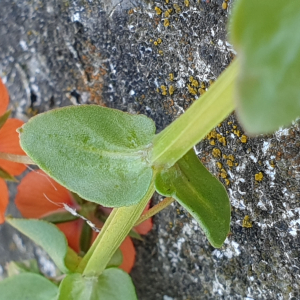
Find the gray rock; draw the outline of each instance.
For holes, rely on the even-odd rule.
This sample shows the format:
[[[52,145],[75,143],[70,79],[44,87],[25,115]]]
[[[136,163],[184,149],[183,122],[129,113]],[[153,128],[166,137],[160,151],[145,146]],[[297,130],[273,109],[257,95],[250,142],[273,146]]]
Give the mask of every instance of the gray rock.
[[[229,64],[235,53],[226,39],[227,12],[221,8],[222,1],[179,1],[177,9],[172,2],[122,1],[85,1],[51,0],[46,2],[36,1],[14,1],[2,0],[0,24],[0,75],[8,85],[14,115],[26,121],[33,114],[60,106],[85,103],[96,103],[134,113],[141,113],[153,118],[159,132],[187,109],[199,95],[202,82],[206,89]],[[132,274],[140,300],[164,299],[299,299],[299,211],[299,154],[300,139],[298,122],[288,129],[282,129],[273,135],[247,139],[245,143],[241,142],[243,131],[235,119],[232,115],[217,128],[215,133],[225,137],[227,145],[216,138],[203,140],[196,148],[199,157],[211,172],[215,174],[226,185],[232,205],[231,233],[222,248],[216,249],[210,246],[196,222],[178,204],[173,204],[154,218],[154,230],[141,241],[135,242],[137,250],[137,261]],[[2,267],[7,260],[37,257],[44,266],[46,256],[25,239],[6,225],[0,227],[0,263]],[[170,26],[164,26],[165,12],[172,8],[172,14],[167,18]],[[243,227],[243,221],[249,215],[249,227]],[[17,214],[12,202],[8,213]],[[261,172],[263,176],[261,181],[255,180],[255,175]],[[199,87],[193,86],[190,76],[197,80]],[[214,147],[221,151],[221,158],[215,155]],[[161,8],[162,14],[158,16],[155,7]],[[46,271],[51,274],[53,270],[50,264]],[[160,200],[157,195],[152,202]],[[222,168],[218,168],[217,163],[222,163]],[[169,74],[175,75],[172,81]],[[13,192],[17,185],[12,185]]]

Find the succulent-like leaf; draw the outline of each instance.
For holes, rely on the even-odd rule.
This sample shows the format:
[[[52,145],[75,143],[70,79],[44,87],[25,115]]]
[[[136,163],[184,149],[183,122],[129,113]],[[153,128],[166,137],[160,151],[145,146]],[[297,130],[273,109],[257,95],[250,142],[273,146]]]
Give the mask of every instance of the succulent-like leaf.
[[[289,125],[296,118],[300,116],[300,37],[297,33],[300,27],[300,1],[289,1],[275,0],[271,1],[251,0],[240,0],[235,3],[236,7],[232,16],[230,31],[232,41],[238,53],[240,61],[240,72],[236,86],[237,90],[237,112],[242,124],[249,133],[253,134],[268,133],[276,130],[281,126]]]
[[[151,150],[151,142],[155,132],[155,127],[152,120],[142,115],[132,115],[116,110],[93,105],[83,105],[57,109],[34,117],[20,129],[21,146],[28,155],[48,174],[68,189],[76,193],[83,198],[109,207],[129,206],[138,203],[146,193],[150,185],[152,174],[152,169],[149,162],[149,157]]]
[[[230,203],[225,189],[221,183],[204,167],[192,149],[173,166],[169,169],[163,170],[156,176],[155,186],[156,190],[161,194],[165,196],[170,196],[176,199],[197,221],[203,230],[212,246],[217,248],[221,247],[229,231],[230,221]]]

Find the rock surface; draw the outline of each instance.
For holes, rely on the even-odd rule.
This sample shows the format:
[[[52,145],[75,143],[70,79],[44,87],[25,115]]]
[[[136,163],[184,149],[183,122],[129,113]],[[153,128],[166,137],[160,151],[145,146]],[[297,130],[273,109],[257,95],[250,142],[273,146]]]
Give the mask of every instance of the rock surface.
[[[231,61],[235,53],[226,39],[227,10],[222,9],[222,1],[165,1],[161,2],[133,1],[50,0],[44,3],[36,0],[14,1],[2,0],[0,24],[0,74],[9,89],[14,115],[26,121],[34,114],[60,106],[87,103],[96,103],[134,113],[142,113],[154,119],[159,132],[187,108],[217,77]],[[216,249],[210,246],[196,222],[178,205],[174,204],[154,218],[154,230],[141,242],[137,242],[137,262],[132,274],[140,300],[164,299],[300,299],[298,279],[300,274],[299,249],[300,210],[299,203],[299,165],[300,129],[297,122],[291,128],[280,130],[273,135],[250,138],[244,133],[232,114],[206,139],[195,147],[199,157],[211,172],[218,176],[227,188],[232,206],[231,233],[222,248]],[[0,229],[0,263],[3,267],[7,260],[37,257],[50,275],[53,271],[41,251],[4,224]],[[16,215],[17,211],[11,203],[8,213]],[[11,184],[12,200],[17,186]]]

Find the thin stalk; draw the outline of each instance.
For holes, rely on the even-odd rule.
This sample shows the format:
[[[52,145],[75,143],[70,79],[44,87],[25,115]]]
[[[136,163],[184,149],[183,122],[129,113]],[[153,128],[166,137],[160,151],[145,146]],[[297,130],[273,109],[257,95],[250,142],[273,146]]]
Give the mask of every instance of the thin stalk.
[[[166,198],[150,209],[145,214],[141,216],[135,224],[134,226],[136,226],[142,223],[153,216],[161,211],[168,206],[173,202],[175,201],[175,199],[171,197],[166,197]]]
[[[233,99],[234,89],[234,83],[238,73],[238,60],[235,60],[221,75],[213,84],[205,94],[201,96],[198,100],[194,102],[188,110],[164,130],[154,137],[153,142],[152,164],[157,168],[166,167],[171,167],[196,144],[204,138],[214,127],[225,119],[234,109],[234,103]]]
[[[2,159],[18,163],[29,164],[35,164],[28,156],[24,155],[9,154],[9,153],[0,152],[0,159]]]
[[[85,263],[86,265],[83,271],[83,276],[99,276],[105,269],[114,254],[126,237],[142,213],[155,190],[153,180],[148,191],[141,201],[137,204],[133,206],[127,207],[115,208],[113,211],[113,216],[108,218],[106,222],[95,242],[92,246],[93,248],[92,252],[87,252],[88,258],[84,257],[83,260],[79,266],[79,271]],[[105,226],[107,222],[109,223]]]

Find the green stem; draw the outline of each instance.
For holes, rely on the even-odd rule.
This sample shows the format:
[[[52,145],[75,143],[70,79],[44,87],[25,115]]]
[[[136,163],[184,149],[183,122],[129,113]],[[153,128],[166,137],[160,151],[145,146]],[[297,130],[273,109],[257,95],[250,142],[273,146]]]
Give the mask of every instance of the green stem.
[[[153,180],[148,191],[141,201],[136,205],[128,207],[123,207],[114,209],[111,215],[114,216],[108,218],[105,224],[92,247],[92,251],[87,253],[88,256],[83,258],[84,262],[82,260],[79,270],[85,263],[86,265],[83,271],[83,276],[99,276],[105,269],[110,260],[114,254],[126,237],[142,213],[155,190]]]
[[[175,201],[175,199],[171,197],[166,197],[166,198],[150,209],[145,214],[141,216],[135,224],[134,226],[136,226],[142,223],[153,216],[161,211],[168,206],[173,202]]]
[[[164,130],[154,137],[153,142],[152,164],[157,168],[166,167],[171,167],[196,144],[204,138],[214,127],[225,119],[234,109],[234,103],[233,99],[234,89],[234,83],[238,73],[238,60],[235,60],[221,75],[213,84],[206,93],[199,98],[188,110]]]

